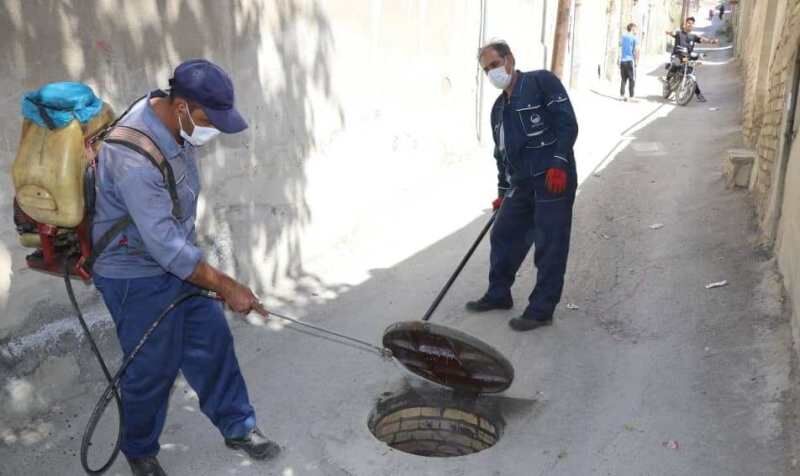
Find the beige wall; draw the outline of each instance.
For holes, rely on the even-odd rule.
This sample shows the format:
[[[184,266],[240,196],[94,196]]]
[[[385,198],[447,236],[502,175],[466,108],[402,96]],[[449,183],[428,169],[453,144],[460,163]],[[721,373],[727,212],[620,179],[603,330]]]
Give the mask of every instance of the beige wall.
[[[790,140],[791,133],[797,135],[800,115],[795,115],[794,124],[790,107],[797,99],[796,79],[800,74],[797,64],[800,47],[800,0],[740,0],[735,17],[735,27],[737,55],[740,59],[745,80],[745,95],[743,109],[743,134],[745,142],[756,151],[755,172],[751,187],[764,243],[773,245],[787,290],[794,303],[794,320],[796,333],[800,328],[800,312],[797,307],[800,302],[800,140]]]
[[[488,90],[480,99],[483,83],[475,61],[485,3],[486,37],[502,36],[512,43],[522,69],[543,66],[554,20],[556,0],[164,0],[91,0],[0,0],[0,88],[6,93],[0,101],[0,120],[5,126],[0,137],[0,209],[7,211],[0,225],[0,340],[15,333],[27,333],[56,318],[71,318],[59,280],[27,270],[11,221],[12,194],[9,173],[19,135],[19,97],[27,90],[58,80],[84,80],[119,110],[149,89],[165,86],[171,71],[181,60],[201,56],[216,61],[233,74],[240,106],[252,127],[243,134],[222,139],[204,154],[201,165],[204,188],[198,222],[202,242],[211,260],[263,292],[312,280],[332,267],[331,256],[375,242],[374,230],[390,218],[399,193],[430,194],[441,180],[441,170],[482,160],[476,132],[487,126],[487,104],[496,93]],[[389,241],[386,249],[402,249],[407,243]],[[367,268],[370,257],[363,253],[355,257]],[[91,299],[92,290],[82,289],[81,300]],[[486,195],[492,196],[492,178],[486,180]]]
[[[779,266],[784,278],[784,284],[794,306],[795,329],[800,332],[800,313],[797,308],[800,304],[800,140],[795,140],[790,153],[786,175],[786,185],[776,248]]]
[[[778,0],[770,0],[759,2],[751,0],[746,0],[739,6],[739,11],[744,11],[746,16],[744,23],[748,26],[739,36],[738,41],[739,48],[738,55],[741,59],[745,85],[743,129],[747,141],[753,143],[757,140],[762,124],[768,88],[768,74],[772,57],[777,39],[776,26],[780,24],[783,18],[776,16],[777,5],[782,2]]]
[[[743,110],[743,130],[745,142],[757,151],[756,173],[752,182],[752,189],[765,241],[769,243],[774,241],[782,201],[780,191],[783,184],[783,172],[787,167],[780,162],[786,158],[781,151],[781,137],[786,125],[787,79],[791,71],[800,39],[800,3],[795,0],[771,0],[763,2],[754,2],[749,0],[739,5],[737,30],[742,38],[738,51],[745,77],[745,100]]]

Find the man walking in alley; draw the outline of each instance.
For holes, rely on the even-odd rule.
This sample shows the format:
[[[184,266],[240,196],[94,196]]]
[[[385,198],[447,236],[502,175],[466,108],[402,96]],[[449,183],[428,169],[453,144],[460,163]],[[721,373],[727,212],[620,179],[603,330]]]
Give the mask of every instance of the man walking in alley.
[[[99,256],[94,266],[94,281],[113,318],[122,350],[128,356],[160,313],[180,295],[204,289],[216,291],[232,310],[243,314],[252,311],[266,314],[252,290],[206,263],[194,241],[200,177],[196,161],[197,149],[220,133],[238,133],[248,126],[234,107],[233,83],[221,68],[205,60],[191,60],[176,67],[169,92],[157,90],[140,100],[124,115],[100,153],[97,166],[98,186],[93,232]],[[179,370],[199,396],[200,409],[220,431],[227,447],[242,450],[256,460],[275,456],[280,448],[260,434],[235,353],[232,336],[220,302],[196,296],[178,304],[150,337],[123,376],[121,384],[123,419],[121,450],[127,458],[134,475],[156,476],[165,474],[156,457],[160,447],[159,438],[165,422],[170,392]],[[130,145],[110,140],[118,130],[126,136]]]
[[[695,22],[695,17],[688,17],[681,28],[675,31],[667,31],[666,34],[674,40],[673,53],[673,58],[680,55],[679,48],[685,48],[690,55],[694,49],[696,43],[705,43],[718,44],[719,40],[706,37],[692,33]],[[699,87],[699,82],[695,82],[695,94],[699,102],[707,102],[701,91]],[[672,68],[672,62],[668,66],[667,81]]]
[[[502,91],[490,112],[498,174],[498,198],[493,204],[498,214],[491,235],[491,253],[488,291],[479,300],[467,302],[466,308],[474,313],[513,307],[511,291],[517,272],[531,247],[535,244],[534,262],[537,269],[536,283],[525,312],[508,322],[512,329],[519,331],[531,330],[552,324],[554,312],[561,298],[569,248],[573,207],[577,185],[577,177],[573,148],[578,132],[578,126],[568,95],[559,79],[547,70],[525,72],[515,70],[515,58],[506,42],[495,41],[479,49],[478,60],[491,83]]]
[[[627,25],[627,32],[623,34],[620,43],[621,52],[620,57],[620,68],[621,78],[620,95],[622,99],[626,101],[625,92],[626,82],[629,82],[629,96],[632,100],[634,96],[636,66],[639,62],[639,41],[636,35],[636,26],[633,22]]]

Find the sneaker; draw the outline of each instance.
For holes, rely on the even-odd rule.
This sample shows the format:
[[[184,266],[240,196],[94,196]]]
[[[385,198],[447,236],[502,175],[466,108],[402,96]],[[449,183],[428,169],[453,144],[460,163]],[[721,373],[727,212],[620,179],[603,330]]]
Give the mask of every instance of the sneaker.
[[[166,476],[166,474],[155,456],[149,456],[151,457],[135,458],[128,458],[126,457],[130,466],[133,476]]]
[[[509,320],[509,325],[513,330],[518,331],[526,331],[533,330],[538,328],[552,325],[553,321],[552,317],[548,319],[539,319],[527,318],[522,316]]]
[[[490,299],[484,296],[476,301],[469,301],[465,306],[468,311],[477,313],[490,311],[493,310],[507,310],[513,308],[513,302],[511,299],[498,301]]]
[[[276,457],[281,451],[280,447],[274,442],[266,438],[262,432],[255,426],[249,434],[242,438],[225,438],[225,445],[230,448],[236,450],[243,450],[251,458],[255,460],[267,460]]]
[[[707,102],[706,98],[701,94],[696,94],[696,97],[699,102]]]
[[[628,98],[627,97],[623,97],[623,99],[621,99],[625,102],[628,102]]]

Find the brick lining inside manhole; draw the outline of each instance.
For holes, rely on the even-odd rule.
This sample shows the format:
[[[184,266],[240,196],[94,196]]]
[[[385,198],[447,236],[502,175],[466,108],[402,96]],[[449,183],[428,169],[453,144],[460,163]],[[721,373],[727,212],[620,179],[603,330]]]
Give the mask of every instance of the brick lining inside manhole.
[[[371,419],[370,428],[375,437],[391,447],[404,452],[427,457],[451,457],[468,455],[490,448],[498,442],[502,429],[499,421],[494,422],[488,418],[472,411],[444,406],[413,405],[402,408],[395,408],[382,414],[377,410]]]

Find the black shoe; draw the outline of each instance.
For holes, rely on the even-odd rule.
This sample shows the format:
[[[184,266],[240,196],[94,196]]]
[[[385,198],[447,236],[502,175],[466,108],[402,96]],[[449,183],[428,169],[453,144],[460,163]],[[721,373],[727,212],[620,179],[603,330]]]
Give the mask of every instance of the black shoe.
[[[267,460],[276,457],[281,451],[280,447],[274,442],[266,438],[257,427],[252,429],[248,435],[242,438],[226,438],[225,443],[227,447],[237,450],[242,450],[247,453],[250,458],[257,460]]]
[[[484,312],[494,310],[507,310],[513,308],[513,302],[511,299],[498,301],[489,299],[485,296],[476,301],[469,301],[465,306],[468,311],[475,312]]]
[[[133,476],[166,476],[166,474],[155,456],[149,456],[151,457],[135,458],[127,458],[129,465],[130,465]]]
[[[696,94],[696,97],[699,102],[707,102],[706,98],[701,94]]]
[[[518,331],[525,331],[537,329],[537,328],[552,325],[553,321],[552,317],[548,319],[540,319],[526,318],[522,316],[510,320],[509,325],[513,330]]]

